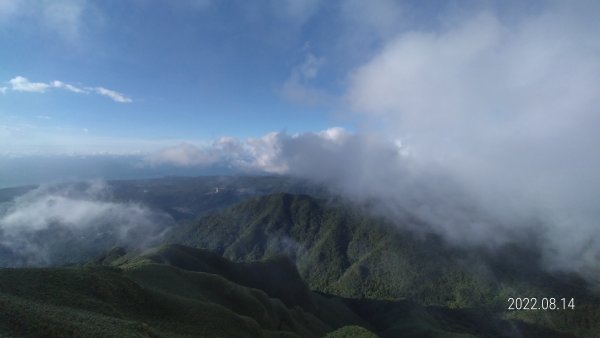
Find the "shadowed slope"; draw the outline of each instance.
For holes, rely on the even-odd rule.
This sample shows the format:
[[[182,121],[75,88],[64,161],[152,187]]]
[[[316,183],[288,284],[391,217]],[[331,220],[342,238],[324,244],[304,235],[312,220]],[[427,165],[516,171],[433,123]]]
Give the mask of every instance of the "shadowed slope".
[[[356,324],[368,325],[345,306],[341,301],[332,300],[309,292],[292,264],[285,259],[243,264],[236,264],[208,252],[180,246],[163,246],[140,255],[130,254],[115,258],[116,252],[110,253],[113,267],[90,265],[85,267],[30,269],[0,269],[0,333],[20,336],[153,337],[187,337],[202,336],[241,337],[284,336],[291,337],[319,337],[341,326]],[[286,283],[296,288],[304,298],[300,298],[292,291],[284,293]],[[276,285],[274,276],[279,276],[281,285]],[[281,295],[286,301],[282,301],[272,295]],[[262,273],[266,282],[259,280]],[[253,285],[261,288],[244,286]]]

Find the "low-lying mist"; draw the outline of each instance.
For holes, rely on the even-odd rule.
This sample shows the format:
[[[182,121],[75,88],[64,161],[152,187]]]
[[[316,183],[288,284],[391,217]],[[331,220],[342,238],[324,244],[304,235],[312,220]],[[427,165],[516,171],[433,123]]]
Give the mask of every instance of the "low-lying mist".
[[[170,216],[164,213],[152,210],[138,203],[118,203],[113,201],[109,186],[101,181],[79,183],[43,185],[20,196],[9,202],[0,204],[0,267],[57,265],[81,262],[94,257],[114,246],[122,246],[130,248],[139,248],[158,243],[173,222]]]

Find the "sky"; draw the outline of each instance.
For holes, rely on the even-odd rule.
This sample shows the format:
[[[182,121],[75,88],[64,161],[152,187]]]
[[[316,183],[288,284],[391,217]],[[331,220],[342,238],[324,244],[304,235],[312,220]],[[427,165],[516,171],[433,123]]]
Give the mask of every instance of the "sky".
[[[298,132],[325,129],[332,125],[347,125],[349,121],[335,115],[336,104],[327,97],[340,91],[340,76],[345,71],[333,57],[326,69],[325,54],[342,53],[327,46],[335,36],[327,15],[325,5],[313,1],[303,2],[262,1],[250,4],[240,1],[65,1],[16,1],[0,1],[0,37],[2,41],[0,80],[2,84],[0,123],[3,129],[1,153],[87,153],[106,152],[117,153],[153,150],[171,140],[199,142],[223,136],[256,137],[274,131]],[[328,92],[320,97],[319,91]]]
[[[251,173],[288,174],[327,184],[345,196],[361,201],[377,200],[380,211],[396,220],[412,214],[452,242],[493,246],[520,238],[541,247],[549,265],[590,273],[600,280],[600,202],[600,38],[600,4],[596,1],[359,1],[279,0],[245,1],[188,0],[170,1],[0,0],[0,187],[69,179],[126,178],[213,173]]]
[[[394,36],[414,30],[435,32],[448,23],[439,17],[446,13],[456,18],[485,10],[492,10],[503,16],[539,11],[536,4],[515,4],[499,8],[498,4],[472,1],[455,2],[377,1],[368,4],[362,1],[231,1],[197,0],[166,1],[4,0],[0,2],[0,37],[3,47],[0,51],[0,154],[81,154],[149,152],[181,142],[200,144],[225,136],[245,139],[281,131],[292,133],[319,131],[338,126],[354,131],[362,123],[347,101],[352,72],[370,60]]]

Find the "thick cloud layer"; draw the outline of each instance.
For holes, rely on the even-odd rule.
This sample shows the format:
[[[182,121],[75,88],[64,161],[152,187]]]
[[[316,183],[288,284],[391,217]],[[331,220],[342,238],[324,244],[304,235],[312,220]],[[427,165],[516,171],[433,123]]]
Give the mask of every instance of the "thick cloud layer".
[[[445,19],[425,30],[395,32],[372,57],[349,74],[345,101],[364,124],[356,134],[335,128],[323,132],[294,135],[271,133],[261,138],[242,141],[230,138],[222,139],[202,149],[197,162],[207,159],[241,169],[295,175],[326,183],[351,198],[368,203],[400,223],[435,231],[454,243],[492,247],[515,240],[540,248],[548,267],[580,272],[592,278],[600,278],[600,151],[600,133],[596,130],[600,124],[600,23],[597,19],[600,9],[596,3],[583,1],[574,3],[548,2],[516,16],[503,16],[494,11],[440,15]],[[194,151],[166,152],[177,156],[157,156],[181,164],[195,163],[187,157]]]
[[[437,32],[406,32],[394,38],[366,64],[354,71],[350,78],[347,98],[355,110],[373,120],[384,120],[389,127],[383,132],[411,145],[414,157],[420,162],[441,168],[455,179],[495,222],[478,224],[476,231],[490,240],[499,233],[493,223],[500,222],[514,228],[523,223],[530,230],[537,218],[543,225],[543,234],[540,240],[549,263],[578,270],[598,269],[600,246],[596,239],[600,233],[600,170],[600,135],[596,130],[600,121],[600,42],[597,38],[600,27],[597,17],[600,7],[592,2],[578,2],[574,4],[555,3],[537,12],[509,22],[490,12],[476,13]]]
[[[290,135],[286,133],[271,133],[259,138],[242,141],[234,138],[221,139],[206,147],[201,148],[188,144],[173,147],[151,156],[149,160],[185,166],[195,163],[209,164],[201,161],[209,152],[215,162],[249,173],[262,173],[287,174],[327,185],[334,191],[360,203],[366,202],[376,211],[414,229],[442,233],[455,242],[480,244],[484,241],[490,241],[490,245],[504,243],[515,236],[514,228],[520,225],[512,222],[517,218],[513,215],[505,219],[483,209],[484,205],[451,173],[447,169],[430,162],[422,162],[414,154],[412,148],[397,141],[389,141],[378,134],[360,133],[351,133],[341,128],[332,128],[321,132]],[[180,147],[187,151],[183,161],[169,155],[178,152]],[[492,225],[496,227],[494,236],[490,236],[488,228]],[[421,222],[408,222],[409,218]]]
[[[110,189],[101,181],[75,185],[44,185],[0,206],[0,263],[5,266],[60,264],[77,262],[92,257],[115,246],[140,247],[154,243],[160,239],[172,221],[168,215],[153,211],[139,204],[110,202]]]

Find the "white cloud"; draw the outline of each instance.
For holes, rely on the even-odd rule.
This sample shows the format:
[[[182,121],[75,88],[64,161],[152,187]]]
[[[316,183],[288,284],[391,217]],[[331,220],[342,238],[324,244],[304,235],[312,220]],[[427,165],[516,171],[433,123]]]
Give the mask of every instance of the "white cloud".
[[[581,2],[587,6],[572,6],[554,2],[539,10],[508,20],[489,10],[453,17],[426,30],[407,30],[391,36],[366,62],[355,69],[348,78],[347,101],[366,123],[360,134],[338,137],[334,131],[293,135],[274,133],[255,140],[233,142],[236,155],[230,162],[240,167],[295,175],[330,184],[347,195],[362,201],[372,201],[396,220],[417,219],[455,244],[487,246],[518,240],[540,248],[547,265],[586,274],[597,269],[600,252],[600,229],[597,225],[600,218],[600,155],[600,133],[596,130],[600,123],[600,23],[597,19],[600,7],[593,2]],[[292,71],[288,83],[306,85],[320,75],[318,57],[308,55],[305,61]]]
[[[343,142],[350,135],[344,128],[338,127],[333,127],[317,133],[319,136],[327,140],[330,140],[336,142]]]
[[[67,39],[72,41],[80,38],[81,27],[83,23],[83,13],[86,5],[86,1],[72,1],[60,0],[58,1],[47,1],[43,2],[41,15],[45,26],[57,32]]]
[[[600,7],[592,2],[582,2],[587,6],[570,6],[564,3],[551,3],[539,12],[509,22],[492,12],[485,11],[441,24],[441,30],[406,31],[392,38],[367,62],[352,72],[346,97],[352,108],[369,121],[375,121],[381,134],[390,139],[399,139],[410,148],[415,161],[428,164],[424,168],[438,168],[464,192],[461,197],[447,196],[466,208],[472,201],[486,216],[471,224],[469,232],[461,231],[460,221],[470,224],[459,206],[425,214],[438,215],[438,224],[449,224],[443,230],[449,238],[459,241],[477,240],[482,243],[495,241],[499,233],[540,231],[544,234],[537,237],[547,261],[566,269],[585,271],[594,266],[600,256],[600,245],[591,239],[600,235],[596,226],[600,213],[600,173],[594,169],[600,167],[600,135],[594,126],[600,125],[600,42],[597,38],[600,27],[597,17]]]
[[[284,133],[271,133],[262,138],[241,142],[239,156],[230,161],[236,168],[297,176],[324,184],[350,198],[360,202],[371,201],[370,210],[382,213],[393,221],[418,231],[432,231],[442,235],[453,244],[492,247],[515,241],[541,248],[548,267],[578,272],[597,279],[597,259],[600,255],[600,242],[595,240],[600,234],[600,230],[595,225],[600,214],[598,204],[599,192],[596,156],[586,153],[593,150],[585,147],[582,154],[564,154],[560,148],[548,149],[563,157],[549,158],[538,163],[539,159],[526,160],[518,153],[504,157],[486,157],[491,163],[487,167],[469,166],[481,159],[465,159],[459,164],[434,161],[419,153],[415,155],[411,144],[389,140],[376,133],[351,134],[339,128],[333,128],[322,132],[288,135]],[[525,152],[526,156],[536,156],[536,152]],[[526,149],[530,144],[518,144]]]
[[[46,34],[50,32],[59,36],[65,41],[72,43],[81,41],[81,35],[84,24],[89,24],[93,22],[95,11],[90,10],[92,3],[85,0],[49,0],[35,1],[11,0],[0,0],[0,25],[7,24],[11,25],[16,29],[38,30]]]
[[[316,143],[328,144],[332,147],[336,147],[345,142],[351,135],[341,127],[334,127],[323,131],[315,133],[310,132],[292,135],[282,132],[271,132],[257,138],[249,138],[243,141],[233,137],[223,137],[203,147],[197,146],[190,143],[181,143],[175,146],[165,148],[146,157],[146,161],[151,164],[169,164],[177,166],[197,166],[202,167],[216,165],[231,167],[244,171],[264,172],[281,174],[294,173],[295,169],[289,164],[289,159],[296,155],[287,148],[297,143],[302,143],[306,140],[312,140]],[[301,156],[310,155],[308,151]]]
[[[284,173],[288,171],[287,165],[281,161],[280,152],[281,140],[289,136],[283,133],[271,132],[259,138],[250,138],[244,141],[231,137],[223,137],[204,146],[197,146],[191,143],[183,142],[173,146],[164,148],[147,156],[145,162],[152,165],[158,164],[185,167],[193,166],[200,167],[206,167],[216,165],[233,168],[245,171],[256,171],[274,173]]]
[[[102,182],[95,181],[74,185],[43,185],[9,202],[0,204],[0,248],[13,254],[21,260],[12,264],[43,265],[66,262],[53,262],[54,258],[64,259],[64,250],[82,250],[62,247],[66,241],[88,242],[89,248],[84,249],[84,253],[95,255],[115,245],[124,245],[139,247],[155,242],[162,236],[172,220],[169,215],[151,210],[144,206],[136,203],[119,203],[112,201],[110,187]]]
[[[286,162],[281,158],[282,144],[283,139],[289,137],[283,133],[271,132],[260,138],[252,138],[247,140],[244,145],[244,148],[246,152],[245,156],[237,160],[236,164],[242,168],[249,170],[255,170],[281,174],[286,173],[290,170]]]
[[[82,89],[70,84],[67,84],[63,82],[55,80],[55,81],[52,82],[52,87],[57,88],[63,88],[72,92],[79,93],[86,93],[88,92],[83,89]]]
[[[111,99],[116,102],[123,103],[131,103],[132,101],[133,100],[123,94],[112,90],[101,87],[97,87],[93,89],[95,90],[95,92],[99,94],[107,97]]]
[[[61,89],[80,94],[88,94],[91,92],[107,97],[116,102],[123,103],[128,103],[132,102],[132,99],[116,91],[102,87],[80,87],[57,80],[52,81],[48,83],[40,82],[32,82],[22,76],[17,76],[7,82],[12,86],[10,87],[1,87],[0,90],[4,95],[9,90],[24,92],[44,93],[50,89]]]
[[[21,76],[17,76],[7,82],[11,85],[11,89],[15,91],[34,92],[43,93],[52,86],[46,83],[36,82],[31,82],[26,78]]]

